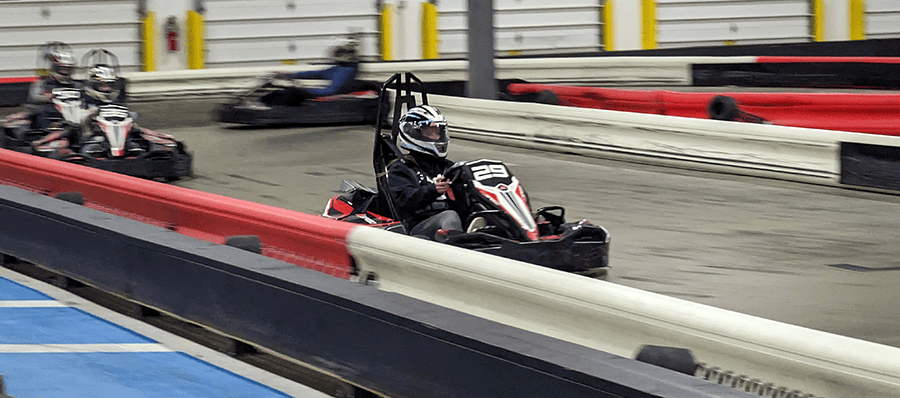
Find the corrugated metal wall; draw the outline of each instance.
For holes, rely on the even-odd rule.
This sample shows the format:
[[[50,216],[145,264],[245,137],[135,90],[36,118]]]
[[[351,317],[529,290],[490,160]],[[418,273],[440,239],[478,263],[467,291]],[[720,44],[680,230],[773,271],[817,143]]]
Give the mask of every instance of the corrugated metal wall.
[[[140,69],[140,22],[136,0],[71,0],[67,1],[0,1],[0,77],[13,77],[34,76],[38,65],[38,47],[49,41],[61,41],[71,45],[79,64],[83,55],[93,48],[105,48],[117,55],[123,71],[135,71]]]
[[[556,1],[536,0],[494,0],[495,48],[498,56],[569,53],[598,51],[603,49],[602,28],[602,13],[604,0],[560,0]],[[468,24],[466,14],[468,0],[442,0],[437,3],[439,15],[438,25],[439,49],[439,58],[465,58],[468,51]]]
[[[809,0],[658,0],[656,5],[657,39],[658,48],[692,47],[699,46],[715,46],[729,44],[774,44],[808,42],[812,41],[812,14]]]
[[[378,59],[378,23],[380,15],[375,0],[204,0],[206,28],[205,36],[207,41],[206,68],[238,66],[273,65],[293,61],[300,63],[325,61],[330,47],[341,37],[353,32],[362,34],[361,53],[365,59]]]
[[[900,38],[900,1],[896,0],[866,0],[865,6],[866,34],[866,39]]]

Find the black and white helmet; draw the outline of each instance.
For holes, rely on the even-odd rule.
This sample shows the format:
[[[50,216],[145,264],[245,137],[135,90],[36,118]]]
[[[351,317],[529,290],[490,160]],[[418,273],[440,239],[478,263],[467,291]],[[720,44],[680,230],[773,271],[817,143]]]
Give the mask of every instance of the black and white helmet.
[[[400,118],[399,125],[398,146],[406,150],[418,152],[445,159],[448,151],[449,138],[447,132],[447,120],[437,109],[428,105],[423,105],[412,108]]]
[[[357,39],[353,38],[349,38],[331,48],[331,57],[334,62],[339,64],[343,64],[359,62],[359,43]]]
[[[118,79],[113,68],[103,65],[96,65],[89,70],[88,84],[84,91],[90,96],[105,103],[115,102],[119,95],[119,91],[117,87]]]
[[[49,70],[50,76],[58,81],[66,83],[71,82],[71,75],[76,63],[72,53],[62,49],[55,48],[50,50],[44,55],[49,63]]]

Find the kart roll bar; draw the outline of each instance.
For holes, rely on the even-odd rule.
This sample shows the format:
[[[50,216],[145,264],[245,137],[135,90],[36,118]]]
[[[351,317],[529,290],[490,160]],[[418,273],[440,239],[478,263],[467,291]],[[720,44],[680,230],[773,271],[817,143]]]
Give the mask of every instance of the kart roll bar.
[[[376,132],[374,145],[373,158],[377,187],[379,194],[384,200],[390,212],[391,219],[399,220],[399,215],[390,196],[387,180],[388,167],[395,160],[401,160],[403,156],[396,144],[396,139],[399,133],[399,120],[405,111],[417,106],[415,92],[420,93],[421,101],[418,105],[428,105],[427,96],[423,82],[410,72],[393,74],[382,86],[380,90],[376,126]],[[394,90],[395,94],[390,134],[382,133],[382,108],[387,101],[390,89]]]

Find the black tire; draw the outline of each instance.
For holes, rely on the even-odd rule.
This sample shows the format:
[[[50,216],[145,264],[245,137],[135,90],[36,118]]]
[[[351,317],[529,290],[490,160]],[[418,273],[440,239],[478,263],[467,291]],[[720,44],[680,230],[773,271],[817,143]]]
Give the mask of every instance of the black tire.
[[[740,113],[737,102],[733,97],[723,96],[719,95],[714,97],[710,102],[708,106],[708,111],[710,118],[715,120],[734,121]]]
[[[226,237],[225,244],[234,247],[258,254],[262,254],[262,245],[259,237],[254,235],[242,235],[238,236],[230,236]]]
[[[557,94],[556,95],[553,91],[547,90],[539,92],[535,100],[535,102],[542,104],[556,105],[560,105],[560,100]]]
[[[697,365],[693,356],[690,350],[682,348],[648,345],[643,345],[636,357],[636,360],[685,374],[693,376],[695,373]]]

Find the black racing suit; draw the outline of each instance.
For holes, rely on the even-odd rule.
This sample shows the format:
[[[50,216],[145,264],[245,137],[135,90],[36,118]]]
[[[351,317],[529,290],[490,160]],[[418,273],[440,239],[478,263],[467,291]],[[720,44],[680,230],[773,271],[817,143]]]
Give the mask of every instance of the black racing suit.
[[[44,77],[33,82],[30,86],[26,105],[33,117],[33,129],[47,129],[53,122],[62,120],[62,116],[54,107],[52,101],[52,90],[58,88],[68,88],[81,90],[81,86],[77,82],[64,83],[52,78]]]
[[[416,234],[416,226],[426,220],[447,210],[452,210],[452,206],[446,194],[438,194],[433,180],[454,162],[432,156],[412,152],[401,160],[395,161],[389,166],[388,179],[388,185],[390,193],[403,224],[411,234]],[[433,240],[433,231],[427,230],[422,233]],[[451,226],[455,229],[461,229],[461,225],[445,224],[445,228]]]

